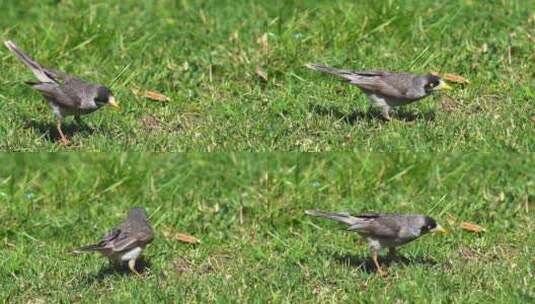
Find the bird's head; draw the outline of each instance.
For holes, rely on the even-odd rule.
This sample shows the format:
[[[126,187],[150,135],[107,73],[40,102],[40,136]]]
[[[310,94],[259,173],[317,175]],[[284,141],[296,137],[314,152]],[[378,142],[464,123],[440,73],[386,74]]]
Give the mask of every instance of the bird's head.
[[[128,213],[128,218],[143,219],[147,218],[146,217],[146,213],[144,208],[138,207],[134,207],[136,208],[131,208]]]
[[[427,95],[436,91],[446,90],[450,90],[452,89],[449,85],[444,82],[444,80],[437,76],[435,75],[429,74],[422,77],[420,82],[423,87],[423,88]]]
[[[116,101],[111,90],[106,87],[100,85],[97,89],[95,98],[94,99],[95,104],[100,108],[101,107],[107,105],[111,106],[115,108],[119,108],[119,104]]]
[[[421,222],[421,234],[425,234],[430,232],[433,233],[437,232],[446,233],[447,231],[441,226],[432,218],[428,216],[424,216],[422,221]]]

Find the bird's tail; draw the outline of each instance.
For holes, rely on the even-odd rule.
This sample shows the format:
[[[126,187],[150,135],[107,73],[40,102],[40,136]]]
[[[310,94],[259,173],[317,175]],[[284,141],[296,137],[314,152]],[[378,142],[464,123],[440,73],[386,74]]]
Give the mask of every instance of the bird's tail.
[[[347,70],[334,68],[329,66],[318,64],[309,63],[309,64],[304,65],[307,67],[311,69],[338,76],[348,79],[349,79],[348,76],[354,75],[354,72]]]
[[[44,68],[21,50],[12,42],[12,41],[8,40],[4,42],[5,46],[21,60],[30,69],[40,82],[54,82],[54,80],[45,72]]]
[[[350,215],[349,213],[345,212],[327,212],[319,210],[306,210],[305,213],[306,215],[318,217],[322,217],[338,221],[344,223],[348,225],[353,225],[355,222],[356,218]]]
[[[78,248],[72,250],[72,253],[79,254],[86,252],[97,251],[98,251],[101,249],[101,245],[99,244],[91,244],[93,245],[89,245]]]

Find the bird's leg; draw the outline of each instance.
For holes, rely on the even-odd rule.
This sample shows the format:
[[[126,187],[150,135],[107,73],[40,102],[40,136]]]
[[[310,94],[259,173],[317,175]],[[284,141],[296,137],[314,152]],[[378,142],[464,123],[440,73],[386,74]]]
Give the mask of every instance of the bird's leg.
[[[57,119],[57,125],[56,123],[57,131],[58,131],[61,138],[61,140],[64,145],[68,145],[69,142],[62,131],[61,126],[61,119]]]
[[[373,238],[368,237],[368,244],[370,253],[373,261],[379,274],[379,275],[384,276],[385,274],[382,269],[378,261],[378,254],[382,247],[380,241]]]
[[[380,276],[385,276],[386,274],[382,269],[380,265],[379,264],[378,259],[378,255],[377,251],[373,251],[372,254],[372,259],[375,265]]]
[[[135,259],[132,259],[128,261],[128,266],[130,270],[138,276],[141,276],[139,272],[135,269],[136,261]]]
[[[383,118],[387,121],[391,121],[391,118],[389,114],[390,110],[390,107],[386,106],[383,106],[382,109],[382,114]]]

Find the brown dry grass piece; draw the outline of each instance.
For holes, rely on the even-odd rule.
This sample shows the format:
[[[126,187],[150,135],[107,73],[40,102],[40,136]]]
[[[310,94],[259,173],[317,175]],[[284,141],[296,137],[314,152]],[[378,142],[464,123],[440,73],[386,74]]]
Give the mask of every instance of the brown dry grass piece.
[[[487,231],[486,230],[486,229],[479,225],[469,222],[462,222],[459,227],[464,230],[466,231],[478,233]]]
[[[146,91],[142,91],[138,89],[135,88],[131,90],[135,95],[152,100],[166,102],[170,100],[169,97],[166,96],[158,92],[148,90]]]
[[[176,232],[171,229],[164,229],[163,232],[162,232],[165,238],[174,240],[186,243],[195,244],[200,243],[199,239],[189,234]]]
[[[471,82],[467,79],[457,74],[449,73],[444,73],[442,74],[435,71],[432,71],[431,74],[437,76],[438,76],[447,81],[456,83],[461,84],[467,84]]]

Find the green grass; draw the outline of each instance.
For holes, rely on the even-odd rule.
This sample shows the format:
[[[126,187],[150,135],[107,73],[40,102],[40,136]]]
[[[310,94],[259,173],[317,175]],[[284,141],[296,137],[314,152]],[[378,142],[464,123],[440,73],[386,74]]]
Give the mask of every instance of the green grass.
[[[0,149],[5,150],[60,150],[215,151],[243,150],[256,151],[315,151],[416,149],[420,151],[479,150],[529,151],[534,149],[535,51],[535,4],[534,0],[488,1],[459,0],[455,1],[412,0],[408,1],[274,1],[219,0],[105,1],[95,4],[90,1],[1,1],[0,40],[11,39],[42,63],[112,87],[123,107],[121,112],[102,110],[84,118],[90,128],[79,128],[68,119],[65,126],[73,141],[70,147],[57,145],[52,115],[42,98],[22,82],[34,76],[3,47],[0,51],[2,70],[0,77]],[[458,73],[472,82],[446,95],[438,95],[401,109],[392,123],[385,123],[369,114],[368,101],[357,89],[330,77],[307,70],[303,65],[309,61],[355,69],[383,69],[419,72],[436,71]],[[159,91],[171,98],[167,104],[138,98],[130,90],[135,87]],[[268,74],[267,84],[255,74],[258,67]],[[263,35],[267,37],[268,47],[259,42]]]
[[[143,154],[81,154],[0,155],[0,217],[2,221],[0,232],[0,299],[10,303],[109,302],[286,303],[386,303],[527,303],[535,300],[534,269],[534,156],[481,154],[436,155],[310,154],[193,154],[171,155]],[[368,257],[366,245],[334,223],[304,216],[303,211],[312,208],[335,210],[417,212],[431,215],[452,232],[445,236],[426,236],[400,249],[407,262],[395,261],[387,269],[389,275],[383,279],[359,264]],[[145,206],[158,236],[145,252],[148,268],[141,278],[112,271],[105,260],[96,255],[74,256],[68,253],[71,248],[94,241],[122,218],[131,206]],[[183,244],[166,237],[164,233],[186,232],[203,240],[199,245]],[[478,223],[488,230],[478,235],[462,231],[458,226],[463,221]]]

